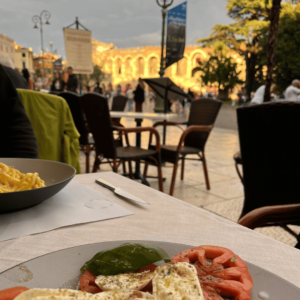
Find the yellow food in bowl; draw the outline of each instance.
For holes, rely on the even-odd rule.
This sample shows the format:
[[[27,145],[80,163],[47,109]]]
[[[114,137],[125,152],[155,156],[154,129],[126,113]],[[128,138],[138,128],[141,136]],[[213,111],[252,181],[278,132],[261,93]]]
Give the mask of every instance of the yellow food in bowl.
[[[24,174],[12,167],[10,167],[2,163],[0,163],[0,193],[6,193],[19,191],[23,191],[45,187],[45,182],[40,178],[38,173],[28,173]]]

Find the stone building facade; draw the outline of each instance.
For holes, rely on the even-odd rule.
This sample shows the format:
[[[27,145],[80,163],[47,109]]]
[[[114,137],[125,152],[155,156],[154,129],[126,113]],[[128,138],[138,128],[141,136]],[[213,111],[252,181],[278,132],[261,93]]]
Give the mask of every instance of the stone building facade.
[[[119,49],[115,48],[113,44],[106,44],[94,39],[92,40],[93,46],[93,63],[100,66],[103,72],[108,75],[113,85],[129,83],[135,84],[139,78],[150,78],[159,77],[161,47],[157,46],[151,46]],[[199,71],[197,71],[197,67],[199,60],[207,60],[212,50],[207,48],[200,48],[195,45],[190,46],[186,46],[184,56],[179,62],[174,64],[165,70],[165,75],[171,78],[176,84],[181,86],[186,89],[191,88],[196,92],[199,92],[204,89],[210,89],[202,85]],[[237,54],[233,53],[232,55],[239,62],[242,73],[241,77],[245,76],[243,61]]]

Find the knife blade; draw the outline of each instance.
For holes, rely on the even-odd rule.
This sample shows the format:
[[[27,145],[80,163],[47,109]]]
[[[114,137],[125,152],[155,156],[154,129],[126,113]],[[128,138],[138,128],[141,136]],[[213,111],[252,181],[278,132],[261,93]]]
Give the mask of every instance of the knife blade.
[[[135,202],[142,204],[150,205],[150,203],[146,202],[141,199],[130,194],[117,187],[116,187],[110,183],[103,179],[96,179],[96,183],[97,183],[113,191],[114,191],[114,193],[122,197]]]

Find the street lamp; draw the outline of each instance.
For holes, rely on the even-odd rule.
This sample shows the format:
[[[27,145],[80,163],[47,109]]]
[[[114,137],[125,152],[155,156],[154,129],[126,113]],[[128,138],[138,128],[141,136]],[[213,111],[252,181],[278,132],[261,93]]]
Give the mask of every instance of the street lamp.
[[[167,8],[172,5],[173,1],[174,0],[156,0],[157,4],[161,7],[162,7],[162,16],[163,20],[162,25],[162,33],[161,52],[161,58],[160,69],[159,73],[160,77],[163,77],[165,72],[164,71],[164,47],[165,29],[165,20],[167,12]]]
[[[50,50],[51,54],[53,54],[53,49],[52,51],[53,43],[54,42],[49,42]]]
[[[38,21],[40,24],[41,42],[41,48],[43,56],[44,56],[43,37],[43,33],[42,24],[43,26],[42,18],[44,17],[45,21],[46,20],[45,24],[48,25],[50,24],[48,20],[50,19],[51,15],[47,10],[43,10],[40,14],[40,16],[36,15],[35,14],[32,18],[32,20],[34,23],[35,24],[33,28],[36,29],[38,29],[38,25],[37,27]],[[44,68],[44,57],[43,58],[43,70]]]

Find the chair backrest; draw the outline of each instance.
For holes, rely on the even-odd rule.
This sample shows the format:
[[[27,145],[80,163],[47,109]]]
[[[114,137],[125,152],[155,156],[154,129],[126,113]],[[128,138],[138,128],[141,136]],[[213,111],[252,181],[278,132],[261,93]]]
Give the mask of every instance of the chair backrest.
[[[113,97],[112,106],[111,111],[124,111],[126,105],[127,99],[127,97],[120,95]]]
[[[239,133],[241,154],[243,162],[243,169],[245,200],[242,214],[246,214],[252,210],[263,206],[299,203],[300,188],[298,175],[300,168],[300,139],[298,135],[300,130],[300,103],[285,101],[269,103],[239,108],[237,109],[238,127]]]
[[[79,140],[81,145],[85,145],[88,144],[88,131],[85,123],[84,116],[83,112],[79,103],[79,95],[75,93],[71,92],[67,91],[69,92],[62,92],[58,93],[59,96],[65,99],[69,106],[72,114],[75,125],[77,129],[80,134],[80,138]]]
[[[192,102],[191,105],[189,118],[188,122],[188,126],[195,125],[214,125],[215,121],[217,117],[222,104],[223,103],[219,100],[204,98]],[[205,145],[207,140],[209,136],[209,133],[203,132],[192,132],[187,135],[185,141],[185,145],[195,147],[204,150]]]
[[[96,147],[96,151],[98,155],[102,155],[106,158],[116,158],[116,149],[113,134],[111,120],[107,100],[106,98],[102,96],[95,93],[87,93],[80,97],[79,101],[87,120],[89,127],[94,139]]]

